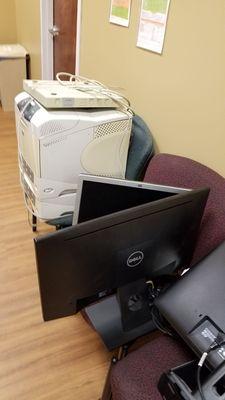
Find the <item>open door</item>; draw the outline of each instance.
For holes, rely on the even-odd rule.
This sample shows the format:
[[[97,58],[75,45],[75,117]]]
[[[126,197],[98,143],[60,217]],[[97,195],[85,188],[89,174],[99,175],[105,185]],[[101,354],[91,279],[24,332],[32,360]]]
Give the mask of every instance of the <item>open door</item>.
[[[50,33],[53,32],[53,64],[54,78],[58,72],[68,72],[74,74],[75,72],[76,42],[77,20],[77,0],[53,0],[53,28],[50,28]]]
[[[79,11],[80,4],[80,0],[42,0],[41,5],[41,14],[42,50],[42,79],[55,79],[56,73],[61,72],[68,72],[73,74],[77,71],[79,66],[77,65],[79,46],[79,28],[80,9]]]

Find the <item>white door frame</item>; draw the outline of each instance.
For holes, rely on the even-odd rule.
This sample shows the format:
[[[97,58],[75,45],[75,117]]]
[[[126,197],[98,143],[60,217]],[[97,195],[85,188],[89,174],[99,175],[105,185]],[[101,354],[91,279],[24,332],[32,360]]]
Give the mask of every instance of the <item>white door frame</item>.
[[[49,33],[48,29],[53,26],[53,0],[41,0],[40,2],[41,36],[41,65],[42,79],[46,79],[49,80],[53,79],[53,36]],[[81,22],[81,18],[82,0],[77,0],[77,23],[76,46],[76,58],[75,63],[76,67],[76,71],[73,72],[79,75],[80,63],[80,50]]]

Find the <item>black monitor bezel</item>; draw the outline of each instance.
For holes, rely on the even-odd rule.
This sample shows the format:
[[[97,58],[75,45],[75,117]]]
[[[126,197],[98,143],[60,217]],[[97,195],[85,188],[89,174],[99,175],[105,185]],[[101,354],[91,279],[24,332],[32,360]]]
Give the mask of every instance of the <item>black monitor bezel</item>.
[[[41,297],[43,315],[45,320],[71,315],[77,312],[83,307],[98,299],[94,296],[99,294],[94,292],[90,299],[77,299],[74,293],[74,298],[68,310],[57,316],[57,309],[54,317],[54,312],[48,312],[48,304],[46,308],[46,288],[44,288],[43,283],[44,279],[48,279],[48,276],[44,277],[43,274],[47,274],[48,264],[48,260],[51,264],[52,260],[48,259],[51,254],[48,255],[48,245],[52,240],[56,246],[60,246],[61,240],[66,241],[71,240],[97,232],[113,226],[118,225],[144,217],[150,214],[158,213],[162,210],[195,201],[197,201],[196,210],[196,220],[200,223],[205,204],[209,193],[209,189],[205,188],[203,189],[193,190],[189,192],[183,193],[156,201],[125,210],[73,226],[62,230],[38,237],[34,239],[39,280],[40,293]],[[43,267],[42,263],[46,264],[46,271]],[[47,257],[45,261],[43,261],[43,257]],[[62,265],[62,270],[63,272],[64,265]],[[112,288],[113,290],[117,288]]]

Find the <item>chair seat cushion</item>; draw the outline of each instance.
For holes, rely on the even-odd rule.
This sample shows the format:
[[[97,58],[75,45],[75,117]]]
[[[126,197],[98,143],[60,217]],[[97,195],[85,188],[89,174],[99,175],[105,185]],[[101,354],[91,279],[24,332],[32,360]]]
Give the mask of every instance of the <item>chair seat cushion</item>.
[[[194,358],[191,352],[186,348],[185,344],[181,343],[174,339],[164,335],[160,336],[138,349],[130,353],[112,368],[111,381],[113,400],[163,400],[157,388],[158,381],[162,373],[181,364]]]

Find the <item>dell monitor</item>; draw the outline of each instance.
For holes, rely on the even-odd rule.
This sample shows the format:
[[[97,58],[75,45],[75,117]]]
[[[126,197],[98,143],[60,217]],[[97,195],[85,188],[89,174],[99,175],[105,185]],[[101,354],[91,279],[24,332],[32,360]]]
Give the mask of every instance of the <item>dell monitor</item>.
[[[74,314],[87,305],[103,298],[119,289],[126,289],[135,286],[135,282],[140,282],[141,291],[144,292],[143,283],[149,280],[157,280],[160,276],[173,274],[179,269],[188,266],[191,260],[200,223],[208,195],[210,189],[200,189],[182,193],[149,203],[144,204],[75,225],[66,229],[35,238],[35,247],[38,273],[43,316],[45,320],[49,320]],[[116,340],[112,339],[108,348],[115,347],[120,343]],[[129,289],[128,291],[127,309],[131,308],[129,300],[133,298]],[[116,302],[114,301],[111,311],[104,310],[108,316],[114,318],[110,313],[114,310]],[[132,331],[132,324],[128,318],[128,326]],[[97,311],[97,321],[102,312]],[[144,320],[148,311],[145,306]],[[135,321],[135,312],[130,320]],[[150,320],[150,311],[148,316]]]

